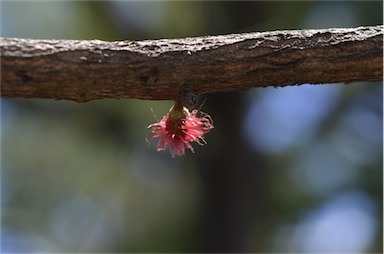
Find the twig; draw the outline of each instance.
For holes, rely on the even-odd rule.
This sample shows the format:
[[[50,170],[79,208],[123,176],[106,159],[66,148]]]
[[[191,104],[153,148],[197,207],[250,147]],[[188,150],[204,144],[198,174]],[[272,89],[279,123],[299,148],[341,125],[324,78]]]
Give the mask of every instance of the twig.
[[[1,66],[1,98],[45,98],[69,100],[80,102],[106,98],[133,98],[159,100],[168,99],[177,99],[180,93],[186,90],[192,90],[197,94],[211,93],[225,91],[238,91],[256,87],[296,85],[306,83],[316,84],[327,83],[348,83],[356,81],[380,81],[383,76],[383,25],[344,29],[294,30],[174,39],[108,42],[96,40],[41,40],[10,38],[0,38]]]

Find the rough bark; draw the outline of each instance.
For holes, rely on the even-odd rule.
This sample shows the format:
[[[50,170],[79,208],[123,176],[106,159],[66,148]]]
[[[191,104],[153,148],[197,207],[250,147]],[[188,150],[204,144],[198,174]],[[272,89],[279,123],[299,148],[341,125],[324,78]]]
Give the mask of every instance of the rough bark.
[[[166,99],[178,99],[180,93],[188,89],[192,90],[197,94],[211,93],[223,91],[238,91],[256,87],[297,85],[305,83],[317,84],[326,83],[348,83],[356,81],[382,81],[383,71],[383,25],[343,29],[303,30],[293,30],[174,39],[108,42],[96,40],[85,41],[75,40],[42,40],[7,38],[0,38],[1,66],[1,98],[45,98],[71,100],[81,102],[106,98],[131,98],[161,100]]]

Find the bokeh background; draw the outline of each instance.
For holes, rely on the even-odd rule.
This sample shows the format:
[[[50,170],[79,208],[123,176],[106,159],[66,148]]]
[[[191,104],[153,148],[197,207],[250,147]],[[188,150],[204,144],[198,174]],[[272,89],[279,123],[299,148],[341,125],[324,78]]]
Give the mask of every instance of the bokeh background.
[[[102,100],[79,104],[74,102],[30,99],[1,99],[1,252],[268,252],[383,252],[383,92],[382,82],[372,83],[358,82],[349,85],[339,84],[309,85],[280,88],[262,88],[236,93],[209,94],[199,99],[209,98],[202,109],[214,118],[215,129],[206,136],[208,143],[205,147],[195,146],[195,155],[188,151],[186,157],[173,159],[168,151],[157,153],[146,144],[147,126],[155,121],[151,107],[158,118],[167,113],[172,101]],[[73,39],[134,40],[182,37],[290,29],[345,27],[382,24],[383,1],[327,1],[273,2],[252,1],[244,2],[154,1],[1,1],[1,36],[43,39]]]

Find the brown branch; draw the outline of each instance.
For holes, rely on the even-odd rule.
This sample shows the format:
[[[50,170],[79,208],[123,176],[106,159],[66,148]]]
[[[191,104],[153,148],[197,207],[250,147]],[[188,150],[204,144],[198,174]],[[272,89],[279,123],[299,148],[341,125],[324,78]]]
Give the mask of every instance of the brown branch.
[[[280,31],[175,39],[107,42],[96,40],[86,41],[64,40],[40,40],[9,38],[0,38],[1,62],[1,98],[46,98],[70,100],[81,102],[106,98],[173,99],[177,99],[180,93],[186,89],[192,89],[197,94],[225,91],[238,91],[254,87],[283,86],[307,83],[317,84],[324,83],[347,83],[355,81],[382,81],[383,71],[383,25],[345,29],[301,30]]]

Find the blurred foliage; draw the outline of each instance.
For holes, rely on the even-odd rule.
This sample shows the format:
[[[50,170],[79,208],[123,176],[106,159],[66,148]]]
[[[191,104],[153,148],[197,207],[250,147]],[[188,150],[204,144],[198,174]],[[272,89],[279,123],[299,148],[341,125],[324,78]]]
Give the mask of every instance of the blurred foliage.
[[[147,126],[166,114],[172,105],[171,101],[102,100],[80,104],[62,101],[1,99],[1,170],[2,252],[9,252],[307,252],[382,252],[383,144],[382,120],[383,108],[382,83],[360,83],[345,85],[302,86],[278,89],[254,89],[246,92],[209,95],[203,110],[211,115],[215,122],[215,129],[205,137],[209,143],[204,147],[195,146],[195,154],[188,152],[184,158],[172,159],[168,152],[157,153],[145,141]],[[2,1],[1,6],[1,36],[55,39],[137,40],[155,38],[167,38],[287,29],[346,27],[382,24],[382,1],[296,1],[201,2],[197,1]]]

